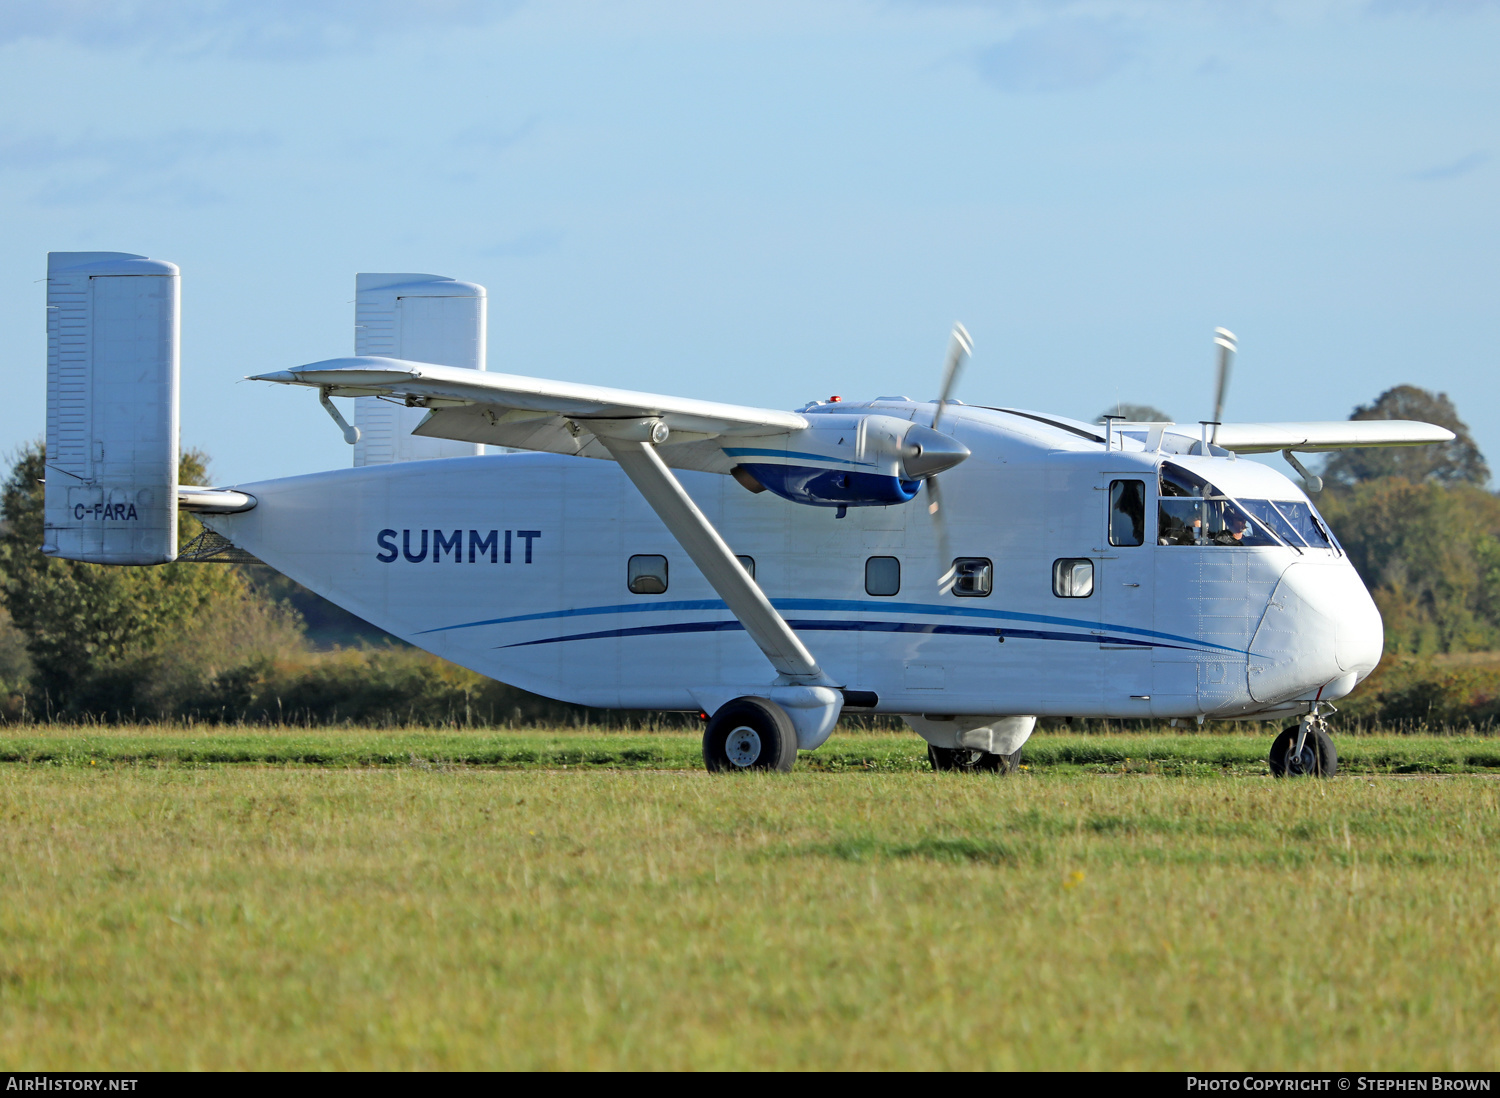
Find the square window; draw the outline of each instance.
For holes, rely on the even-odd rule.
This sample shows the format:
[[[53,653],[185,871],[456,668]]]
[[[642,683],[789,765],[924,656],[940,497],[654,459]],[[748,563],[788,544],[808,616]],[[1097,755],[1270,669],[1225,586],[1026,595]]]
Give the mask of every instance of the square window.
[[[1093,560],[1086,558],[1065,558],[1055,560],[1052,571],[1054,596],[1065,598],[1085,598],[1092,595],[1094,587],[1094,571]]]
[[[878,556],[867,559],[865,570],[865,587],[867,594],[874,596],[892,596],[898,594],[900,587],[900,562],[896,557]]]
[[[954,595],[962,597],[987,597],[992,593],[993,571],[992,561],[987,558],[958,558],[953,561],[953,571],[954,579],[952,589]]]
[[[667,557],[660,555],[634,555],[629,558],[627,573],[627,585],[630,592],[638,594],[664,594],[668,588],[668,572]]]
[[[756,571],[756,565],[753,557],[745,555],[737,555],[736,558],[749,575],[752,580],[755,579]]]

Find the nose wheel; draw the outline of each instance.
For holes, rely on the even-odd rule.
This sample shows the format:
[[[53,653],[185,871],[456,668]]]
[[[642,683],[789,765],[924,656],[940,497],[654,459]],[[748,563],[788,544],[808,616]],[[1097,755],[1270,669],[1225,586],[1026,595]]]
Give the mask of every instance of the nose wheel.
[[[1292,777],[1301,776],[1332,777],[1337,771],[1338,760],[1336,748],[1322,717],[1314,712],[1298,725],[1287,728],[1274,740],[1269,753],[1268,763],[1271,774],[1277,777]]]

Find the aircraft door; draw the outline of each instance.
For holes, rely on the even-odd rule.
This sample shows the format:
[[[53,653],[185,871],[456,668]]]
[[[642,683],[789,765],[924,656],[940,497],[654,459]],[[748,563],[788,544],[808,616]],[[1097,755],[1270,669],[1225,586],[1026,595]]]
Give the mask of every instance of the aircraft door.
[[[1104,473],[1099,488],[1105,504],[1095,584],[1100,598],[1100,646],[1104,669],[1104,699],[1111,708],[1128,713],[1138,709],[1142,717],[1151,716],[1152,651],[1149,633],[1154,627],[1153,567],[1149,478],[1139,470]]]

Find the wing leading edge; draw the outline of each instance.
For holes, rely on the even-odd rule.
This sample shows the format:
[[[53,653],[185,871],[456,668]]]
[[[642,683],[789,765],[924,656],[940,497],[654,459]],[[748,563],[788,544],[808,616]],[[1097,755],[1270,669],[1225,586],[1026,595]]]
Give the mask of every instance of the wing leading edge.
[[[588,428],[589,420],[659,419],[671,432],[658,451],[670,467],[728,473],[735,463],[722,453],[719,439],[783,434],[808,427],[808,420],[800,414],[576,383],[462,369],[382,357],[337,358],[251,378],[319,388],[334,396],[383,396],[430,410],[414,434],[523,449],[609,459],[611,454]]]

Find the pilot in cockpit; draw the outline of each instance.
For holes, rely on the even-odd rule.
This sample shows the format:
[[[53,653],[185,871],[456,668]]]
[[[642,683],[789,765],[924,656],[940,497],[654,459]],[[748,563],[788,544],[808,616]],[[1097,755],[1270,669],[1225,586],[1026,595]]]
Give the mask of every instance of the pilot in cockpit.
[[[1231,546],[1243,544],[1247,531],[1247,521],[1240,515],[1229,515],[1225,527],[1216,533],[1212,539],[1214,544]]]

